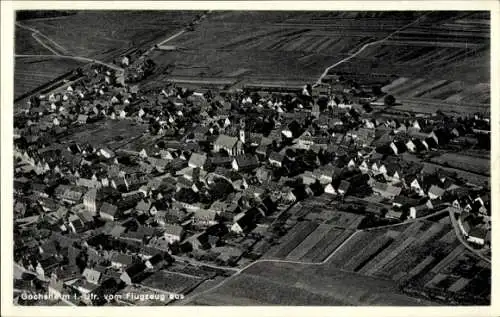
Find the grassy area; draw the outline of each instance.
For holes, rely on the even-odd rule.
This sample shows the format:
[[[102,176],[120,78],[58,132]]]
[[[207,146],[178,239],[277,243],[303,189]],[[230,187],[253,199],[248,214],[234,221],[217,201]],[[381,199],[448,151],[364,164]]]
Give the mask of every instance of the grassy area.
[[[70,142],[68,141],[77,140],[81,143],[88,143],[97,146],[106,146],[114,150],[123,147],[142,135],[147,129],[147,125],[143,124],[139,124],[135,122],[127,120],[118,120],[114,121],[110,120],[98,122],[92,124],[88,124],[81,128],[77,128],[76,130],[70,131],[70,135],[65,137],[62,141]]]

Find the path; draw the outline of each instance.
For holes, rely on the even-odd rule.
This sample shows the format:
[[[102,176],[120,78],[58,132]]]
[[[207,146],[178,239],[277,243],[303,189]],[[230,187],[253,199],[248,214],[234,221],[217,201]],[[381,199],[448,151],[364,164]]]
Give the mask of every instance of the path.
[[[32,32],[32,37],[40,44],[45,48],[47,49],[56,55],[63,55],[45,43],[42,39],[43,38],[47,41],[49,42],[64,53],[67,53],[67,50],[62,46],[42,33],[38,30],[28,26],[22,24],[18,22],[14,24],[21,28],[28,30]]]
[[[361,53],[367,48],[371,46],[379,44],[384,42],[399,32],[403,30],[420,21],[420,19],[421,19],[427,15],[428,14],[423,14],[423,15],[408,24],[405,25],[399,28],[385,37],[385,38],[368,43],[364,45],[357,51],[353,54],[347,57],[328,67],[325,70],[321,75],[313,86],[314,87],[315,87],[321,84],[324,77],[326,77],[330,70],[347,61],[357,56]]]
[[[253,262],[238,270],[232,275],[218,284],[202,292],[196,294],[186,299],[186,301],[191,302],[198,297],[207,293],[211,292],[227,283],[234,278],[242,273],[242,272],[259,263],[286,263],[290,264],[313,265],[322,265],[328,262],[337,252],[339,250],[355,236],[361,230],[356,230],[325,259],[320,262],[309,262],[289,260],[271,259],[263,259]]]

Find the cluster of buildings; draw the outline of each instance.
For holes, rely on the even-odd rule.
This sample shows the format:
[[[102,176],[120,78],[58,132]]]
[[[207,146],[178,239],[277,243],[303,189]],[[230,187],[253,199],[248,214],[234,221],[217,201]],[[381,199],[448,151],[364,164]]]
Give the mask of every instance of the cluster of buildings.
[[[81,303],[101,305],[107,300],[94,300],[87,294],[113,294],[130,285],[139,285],[153,273],[166,270],[180,260],[223,268],[245,264],[262,256],[278,238],[275,219],[286,217],[289,207],[304,199],[320,196],[343,201],[347,195],[373,202],[378,207],[368,212],[378,220],[400,222],[427,216],[452,205],[460,211],[461,228],[468,241],[480,247],[488,247],[489,241],[491,205],[488,184],[472,184],[457,171],[428,167],[427,158],[440,153],[458,151],[464,147],[477,145],[476,139],[488,131],[489,121],[479,115],[459,118],[436,114],[429,116],[397,116],[378,111],[330,91],[307,87],[295,94],[265,93],[254,91],[195,91],[172,86],[157,90],[142,90],[137,86],[125,84],[121,76],[104,67],[92,66],[85,69],[82,78],[47,94],[31,99],[27,108],[16,115],[14,122],[15,148],[14,212],[15,232],[14,259],[19,267],[36,275],[39,283],[18,279],[19,288],[43,287],[56,294],[68,292],[78,295]],[[82,141],[72,136],[88,128],[119,121],[129,127],[145,126],[143,134],[124,139]]]

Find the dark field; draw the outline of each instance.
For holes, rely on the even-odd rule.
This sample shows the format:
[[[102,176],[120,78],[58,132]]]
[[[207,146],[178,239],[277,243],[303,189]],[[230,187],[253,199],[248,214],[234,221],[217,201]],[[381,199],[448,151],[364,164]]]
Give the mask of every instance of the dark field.
[[[61,58],[28,57],[27,57],[16,58],[15,62],[14,81],[14,98],[17,98],[22,95],[33,90],[38,87],[51,81],[64,74],[73,70],[74,69],[83,65],[83,63],[67,59]]]
[[[48,49],[44,47],[33,38],[31,31],[15,26],[15,54],[37,55],[41,55],[52,54]]]
[[[180,29],[194,18],[198,12],[192,11],[81,11],[74,15],[46,19],[24,20],[22,23],[38,30],[55,41],[67,50],[69,55],[76,55],[106,60],[116,56],[130,48],[149,44],[154,40],[160,38],[166,38]],[[16,39],[16,47],[22,40],[25,40],[21,37]],[[31,36],[29,31],[26,36]]]
[[[310,265],[266,262],[256,264],[241,274],[213,292],[203,295],[195,300],[195,304],[226,305],[339,305],[347,306],[358,305],[434,305],[435,303],[406,296],[398,291],[397,284],[392,281],[364,276],[327,267],[326,265]]]
[[[437,108],[449,113],[458,112],[488,112],[490,101],[490,47],[489,14],[481,12],[444,13],[434,12],[427,15],[414,25],[395,34],[382,43],[368,47],[359,55],[333,69],[330,73],[341,72],[359,78],[370,78],[375,74],[389,79],[396,76],[383,90],[395,96],[403,104],[396,109],[407,111],[430,113]]]
[[[157,51],[151,56],[157,64],[170,67],[170,75],[155,77],[154,80],[161,80],[171,76],[190,76],[194,79],[202,77],[234,77],[247,82],[276,81],[290,81],[314,82],[326,67],[346,56],[364,44],[383,37],[398,28],[416,19],[422,13],[390,12],[372,12],[368,13],[350,12],[249,12],[236,11],[232,12],[210,12],[208,16],[194,31],[182,35],[169,43],[178,47],[179,51]]]

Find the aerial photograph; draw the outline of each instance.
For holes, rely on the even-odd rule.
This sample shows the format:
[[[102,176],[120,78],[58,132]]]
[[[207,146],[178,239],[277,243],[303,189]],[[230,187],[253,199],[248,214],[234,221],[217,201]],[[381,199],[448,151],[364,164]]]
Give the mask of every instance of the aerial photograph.
[[[13,261],[13,294],[3,294],[17,306],[491,306],[491,242],[490,11],[357,11],[121,10],[16,10],[14,23],[13,160]]]

